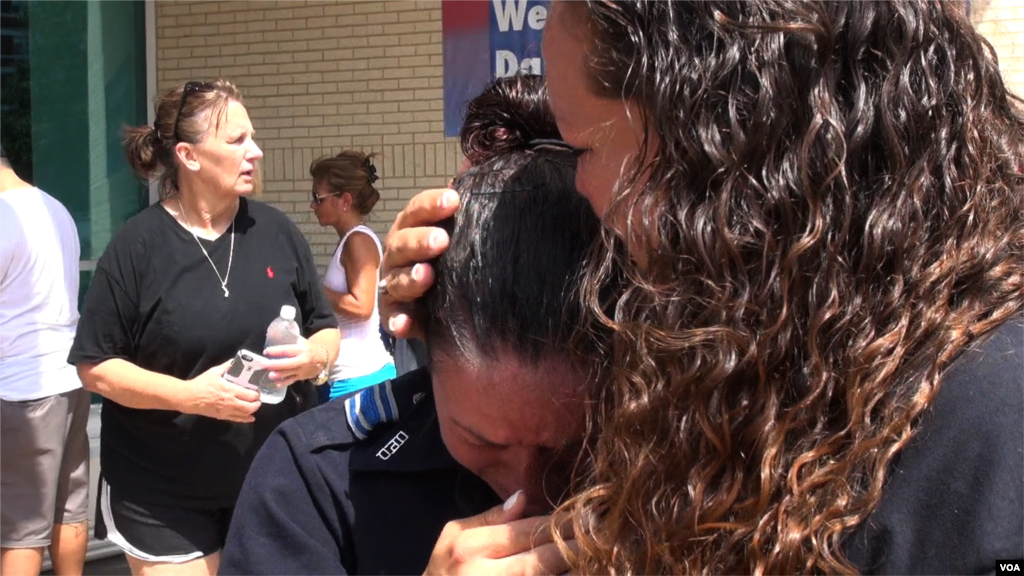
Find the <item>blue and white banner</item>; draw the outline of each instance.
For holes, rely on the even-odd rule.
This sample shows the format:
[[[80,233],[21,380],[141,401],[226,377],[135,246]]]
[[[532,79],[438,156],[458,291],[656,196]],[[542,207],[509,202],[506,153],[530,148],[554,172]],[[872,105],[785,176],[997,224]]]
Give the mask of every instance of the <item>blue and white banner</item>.
[[[542,32],[548,18],[549,0],[442,0],[443,65],[444,69],[444,123],[446,136],[456,136],[463,121],[466,103],[481,92],[492,79],[520,73],[543,74],[541,51]]]

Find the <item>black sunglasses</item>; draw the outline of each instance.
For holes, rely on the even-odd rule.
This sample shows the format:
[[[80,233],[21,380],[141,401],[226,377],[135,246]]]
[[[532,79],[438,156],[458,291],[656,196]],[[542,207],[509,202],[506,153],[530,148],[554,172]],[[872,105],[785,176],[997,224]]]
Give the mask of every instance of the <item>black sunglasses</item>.
[[[182,141],[179,135],[179,128],[182,112],[189,96],[194,93],[207,93],[215,91],[214,85],[204,82],[190,81],[185,84],[183,89],[180,103],[175,122],[173,133],[176,142]]]

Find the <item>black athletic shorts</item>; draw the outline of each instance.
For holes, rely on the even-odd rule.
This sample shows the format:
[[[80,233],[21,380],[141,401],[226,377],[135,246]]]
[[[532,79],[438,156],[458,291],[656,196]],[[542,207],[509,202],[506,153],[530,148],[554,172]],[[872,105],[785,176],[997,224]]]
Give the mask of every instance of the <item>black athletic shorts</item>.
[[[130,556],[153,562],[180,563],[207,556],[222,549],[225,541],[234,508],[197,509],[133,502],[120,497],[105,481],[101,481],[100,508],[108,538]]]

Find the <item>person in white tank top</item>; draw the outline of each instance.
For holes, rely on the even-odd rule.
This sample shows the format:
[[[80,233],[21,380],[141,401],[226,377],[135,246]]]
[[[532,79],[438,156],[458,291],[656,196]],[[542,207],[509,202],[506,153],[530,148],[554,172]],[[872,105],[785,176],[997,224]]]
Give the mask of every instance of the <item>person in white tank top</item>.
[[[382,252],[380,242],[375,233],[364,224],[364,220],[381,196],[373,185],[378,178],[375,167],[370,160],[372,156],[359,151],[343,151],[336,156],[320,158],[312,163],[310,170],[313,182],[311,207],[321,226],[334,228],[341,238],[323,279],[325,290],[338,318],[338,324],[342,335],[338,357],[330,372],[328,387],[322,387],[321,400],[341,398],[396,376],[395,366],[381,336],[377,297]]]

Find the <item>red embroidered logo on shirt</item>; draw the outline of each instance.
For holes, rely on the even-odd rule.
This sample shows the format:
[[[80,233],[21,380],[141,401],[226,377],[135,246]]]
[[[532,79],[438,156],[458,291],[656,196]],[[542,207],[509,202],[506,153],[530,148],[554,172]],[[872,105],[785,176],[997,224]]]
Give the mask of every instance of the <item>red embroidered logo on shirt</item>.
[[[266,270],[266,271],[268,278],[272,278],[274,277],[274,273],[272,269],[272,267],[268,266]]]

